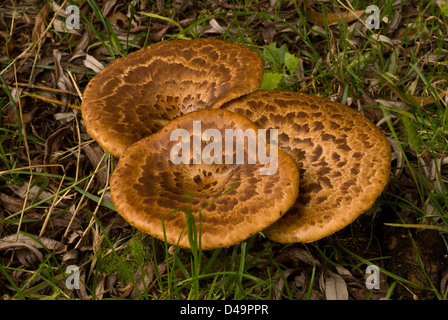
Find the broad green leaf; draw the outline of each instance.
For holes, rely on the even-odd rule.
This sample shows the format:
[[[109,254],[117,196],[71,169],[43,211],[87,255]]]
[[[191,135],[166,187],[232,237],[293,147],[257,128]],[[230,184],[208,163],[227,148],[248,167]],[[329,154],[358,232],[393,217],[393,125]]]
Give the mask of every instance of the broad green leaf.
[[[265,59],[272,63],[273,65],[273,69],[276,71],[280,71],[282,70],[282,66],[285,62],[285,55],[288,51],[286,45],[283,45],[279,48],[276,47],[276,42],[274,42],[266,46],[263,52]]]

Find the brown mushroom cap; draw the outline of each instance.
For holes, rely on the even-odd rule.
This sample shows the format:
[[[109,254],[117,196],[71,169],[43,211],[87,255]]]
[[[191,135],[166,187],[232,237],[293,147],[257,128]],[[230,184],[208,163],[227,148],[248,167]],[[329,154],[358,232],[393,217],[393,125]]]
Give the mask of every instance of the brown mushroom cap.
[[[278,148],[278,164],[276,174],[260,175],[260,169],[271,166],[258,161],[254,164],[248,164],[249,142],[244,143],[244,164],[226,164],[224,158],[226,147],[222,147],[222,164],[207,164],[203,161],[198,164],[193,164],[193,147],[199,131],[194,129],[193,121],[201,121],[201,137],[206,129],[217,129],[224,138],[226,129],[240,129],[245,133],[249,128],[256,133],[258,129],[248,118],[226,110],[215,109],[196,111],[175,119],[160,131],[131,145],[122,156],[111,178],[110,186],[112,199],[118,212],[133,226],[158,238],[174,245],[178,243],[182,247],[190,247],[187,232],[186,211],[188,207],[195,216],[196,227],[199,231],[199,220],[201,228],[201,248],[205,250],[234,245],[269,226],[281,217],[294,203],[298,194],[299,171],[293,158]],[[187,164],[174,164],[171,155],[174,146],[179,144],[178,140],[172,141],[171,133],[176,129],[188,130],[190,142],[190,157]],[[204,139],[201,144],[202,153],[210,142]],[[236,149],[236,138],[233,142],[234,157]],[[177,154],[184,155],[183,150]],[[177,209],[184,211],[171,212]]]
[[[195,40],[176,40],[159,43],[137,51],[119,59],[104,69],[91,80],[83,94],[82,113],[88,133],[106,150],[116,156],[121,156],[126,148],[137,141],[158,131],[176,117],[198,109],[209,109],[218,108],[225,102],[258,89],[261,83],[264,68],[262,60],[257,53],[241,45],[213,39],[199,39]]]
[[[364,116],[344,105],[301,93],[260,90],[232,101],[223,106],[224,109],[240,113],[253,121],[261,128],[278,128],[278,146],[288,152],[300,165],[300,179],[299,196],[295,204],[283,217],[264,232],[272,240],[284,243],[316,241],[337,231],[351,223],[362,213],[371,207],[386,185],[389,176],[391,151],[388,141],[378,128]]]

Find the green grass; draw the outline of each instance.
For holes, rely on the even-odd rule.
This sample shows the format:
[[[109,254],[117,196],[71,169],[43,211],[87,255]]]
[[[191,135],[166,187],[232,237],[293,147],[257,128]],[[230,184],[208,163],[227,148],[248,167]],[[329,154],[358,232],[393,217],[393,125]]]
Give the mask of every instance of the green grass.
[[[75,135],[63,137],[63,152],[72,161],[66,172],[58,167],[53,171],[32,161],[43,157],[46,136],[35,135],[40,129],[49,134],[58,129],[50,113],[36,115],[31,125],[21,121],[27,108],[45,103],[22,92],[20,103],[15,97],[12,82],[28,82],[31,66],[27,66],[23,76],[12,67],[6,68],[18,54],[8,49],[8,41],[2,42],[6,58],[0,65],[0,116],[0,192],[11,195],[10,184],[20,187],[31,197],[26,205],[0,207],[0,238],[20,233],[32,235],[40,234],[45,213],[57,208],[42,236],[65,242],[67,249],[64,253],[43,246],[40,259],[30,255],[28,260],[18,260],[21,250],[1,250],[0,281],[3,299],[200,299],[312,299],[325,297],[320,286],[328,268],[336,273],[336,267],[348,269],[361,288],[366,265],[374,263],[387,278],[388,286],[380,293],[382,298],[395,299],[404,295],[426,295],[438,299],[447,299],[448,291],[441,292],[440,283],[433,280],[416,234],[424,229],[438,232],[443,251],[448,252],[448,196],[445,191],[448,181],[446,162],[448,155],[448,110],[445,96],[448,80],[448,55],[446,6],[439,8],[432,2],[412,1],[408,7],[415,9],[416,15],[406,15],[403,3],[393,6],[394,1],[377,2],[363,1],[329,1],[314,5],[314,11],[327,14],[352,7],[356,10],[377,3],[382,19],[380,30],[370,31],[357,24],[340,21],[336,26],[327,24],[315,27],[308,23],[309,9],[295,3],[287,12],[277,5],[269,11],[256,6],[257,2],[234,1],[232,7],[211,8],[207,2],[198,2],[194,20],[180,24],[188,15],[177,12],[170,1],[156,13],[143,13],[141,8],[129,7],[130,19],[121,31],[117,31],[95,0],[88,0],[86,13],[81,14],[83,32],[91,32],[93,39],[84,51],[93,55],[97,49],[111,61],[152,43],[152,27],[159,22],[173,25],[159,40],[190,39],[211,36],[249,46],[263,57],[267,67],[263,84],[264,88],[300,91],[341,101],[383,120],[381,128],[395,144],[391,178],[385,191],[372,210],[339,233],[312,244],[282,245],[268,241],[260,233],[236,246],[203,252],[200,245],[200,228],[190,222],[187,231],[193,250],[179,249],[130,228],[121,227],[112,202],[101,197],[108,188],[96,184],[101,171],[113,172],[113,163],[82,173],[80,164],[73,155],[80,145]],[[406,230],[415,255],[415,264],[427,281],[423,284],[398,273],[392,266],[393,256],[383,245],[383,230]],[[80,266],[84,291],[68,290],[64,284],[68,275],[64,271],[69,263]],[[95,72],[72,64],[63,66],[63,71],[75,75],[81,91]],[[68,34],[58,31],[52,26],[50,30],[60,51],[72,55],[77,42],[71,42]],[[67,226],[54,227],[67,212],[76,212],[77,233]],[[208,35],[204,32],[213,18],[224,28],[224,33]],[[152,26],[132,34],[132,17],[146,18],[142,24]],[[265,43],[262,25],[274,26],[275,42]],[[17,14],[36,14],[41,8],[37,5],[32,8],[17,9]],[[10,108],[18,120],[15,125],[3,122]],[[47,65],[37,61],[35,67],[50,72],[56,70],[53,64]],[[404,21],[393,31],[390,23],[398,13]],[[430,103],[419,105],[413,97],[433,98]],[[291,255],[299,249],[306,251],[312,259]],[[386,39],[376,40],[376,34],[398,41],[392,46]],[[69,103],[79,105],[80,99],[68,95]],[[116,276],[114,286],[106,288],[106,282]],[[378,292],[369,292],[364,299],[373,299]],[[81,232],[91,223],[90,231],[85,237]],[[302,287],[294,286],[301,278],[306,279]],[[53,195],[42,199],[44,191],[51,191]],[[65,202],[68,207],[58,208],[57,201]],[[28,192],[33,185],[38,187],[38,193]],[[188,221],[192,222],[193,214],[187,210]],[[64,98],[61,93],[53,93],[58,100]],[[148,2],[148,6],[157,7],[157,2]],[[46,102],[45,110],[55,108]],[[11,10],[0,8],[5,14]],[[80,2],[69,0],[72,5]]]

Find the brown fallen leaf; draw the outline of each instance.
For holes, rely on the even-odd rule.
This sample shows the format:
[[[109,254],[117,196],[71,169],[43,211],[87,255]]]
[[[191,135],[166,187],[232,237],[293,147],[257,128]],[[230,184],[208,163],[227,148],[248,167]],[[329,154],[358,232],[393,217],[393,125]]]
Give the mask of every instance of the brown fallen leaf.
[[[323,279],[321,284],[323,284],[325,293],[326,300],[348,300],[348,291],[346,283],[344,279],[338,274],[331,272],[326,272],[324,277],[323,273],[322,275]]]
[[[39,249],[43,249],[44,247],[52,251],[62,252],[66,250],[66,245],[64,245],[60,242],[53,239],[31,235],[26,235],[21,233],[17,236],[16,234],[11,234],[7,236],[0,239],[0,250],[4,250],[5,248],[9,248],[13,247],[17,245],[25,244],[33,247]]]
[[[83,150],[86,154],[89,160],[93,167],[93,168],[97,168],[99,163],[103,159],[103,163],[102,167],[106,165],[105,161],[103,158],[104,154],[104,150],[99,147],[92,147],[88,145],[87,145],[83,147]],[[98,180],[98,184],[102,186],[106,185],[107,178],[107,174],[106,170],[102,170],[97,173],[96,177]]]
[[[321,26],[337,24],[338,23],[349,23],[358,19],[366,12],[363,10],[359,10],[337,13],[326,13],[325,15],[310,8],[310,13],[307,20],[313,24],[317,24]]]
[[[89,45],[92,37],[91,35],[91,31],[92,30],[88,29],[87,30],[83,32],[83,34],[81,38],[77,44],[74,50],[74,53],[85,52],[85,51]],[[73,55],[69,60],[71,63],[71,59],[73,59]]]
[[[43,254],[38,250],[44,248],[48,249],[52,251],[56,251],[60,252],[66,250],[66,246],[55,240],[38,236],[32,237],[22,234],[17,235],[15,234],[11,234],[7,236],[0,239],[0,251],[7,250],[15,250],[19,262],[26,266],[31,267],[38,261],[41,263],[44,261]]]
[[[274,283],[274,293],[273,300],[281,300],[285,286],[285,281],[294,271],[294,269],[290,268],[285,270],[284,269],[282,277],[278,277],[280,278]]]
[[[119,11],[113,13],[108,17],[111,24],[119,29],[126,29],[128,22],[128,17]]]
[[[29,188],[29,182],[24,182],[22,186],[17,185],[9,182],[6,183],[7,187],[23,200],[27,193],[28,202],[31,203],[33,199],[38,198],[35,200],[43,200],[52,197],[53,193],[46,191],[40,192],[40,188],[37,184]],[[58,201],[57,207],[63,208],[67,208],[69,206],[61,201]],[[50,204],[54,201],[51,199],[45,203]]]

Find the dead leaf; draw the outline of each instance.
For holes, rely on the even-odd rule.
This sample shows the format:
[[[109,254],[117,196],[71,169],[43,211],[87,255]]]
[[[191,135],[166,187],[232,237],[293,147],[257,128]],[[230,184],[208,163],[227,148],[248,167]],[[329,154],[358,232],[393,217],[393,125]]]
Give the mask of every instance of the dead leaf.
[[[353,277],[350,271],[347,269],[341,266],[336,266],[335,268],[339,275],[347,277]]]
[[[62,257],[62,261],[67,263],[68,264],[73,264],[69,262],[76,261],[77,261],[79,256],[79,251],[75,249],[73,249],[65,253]]]
[[[18,196],[22,199],[24,199],[28,191],[27,199],[30,204],[33,200],[33,199],[38,198],[35,200],[41,200],[52,197],[53,193],[46,191],[42,191],[39,195],[40,189],[39,185],[35,185],[28,189],[29,184],[30,183],[26,182],[21,186],[7,182],[8,188],[14,192]],[[68,205],[59,200],[57,207],[63,208],[67,208]],[[45,203],[52,204],[53,200],[52,198]]]
[[[4,119],[4,123],[12,125],[15,125],[17,122],[17,116],[15,111],[13,107],[9,105],[6,109]],[[26,124],[30,123],[34,115],[40,107],[36,106],[30,111],[25,113],[23,113],[22,118],[23,123]]]
[[[168,25],[163,26],[158,32],[152,33],[150,35],[151,40],[155,42],[160,41],[162,38],[166,33],[172,26],[171,24],[166,24]]]
[[[425,106],[430,104],[435,103],[435,101],[433,97],[424,97],[406,94],[400,92],[393,87],[390,83],[386,82],[386,83],[391,90],[392,91],[396,94],[401,101],[406,104],[414,104],[419,106],[420,107],[425,107]],[[439,92],[439,99],[443,99],[445,96],[445,92],[441,92],[440,94]]]
[[[74,51],[75,53],[76,54],[80,52],[85,52],[90,43],[91,35],[91,31],[90,29],[86,29],[88,30],[84,31],[81,38],[76,46]],[[74,58],[72,56],[69,61],[70,61]]]
[[[399,26],[401,23],[402,19],[402,15],[400,11],[398,10],[394,10],[394,13],[392,19],[388,24],[388,29],[389,34],[396,30]]]
[[[348,291],[347,286],[344,279],[339,275],[335,273],[331,272],[326,272],[324,283],[324,288],[326,300],[348,300]]]
[[[86,54],[86,57],[83,61],[84,66],[98,73],[103,69],[104,69],[104,65],[95,58],[92,56],[88,54]]]
[[[283,271],[283,275],[275,282],[274,287],[274,300],[281,300],[282,298],[283,293],[285,285],[285,281],[294,271],[295,270],[290,268]]]
[[[390,39],[389,37],[379,34],[375,34],[371,36],[371,39],[377,41],[381,43],[385,43],[390,45],[390,46],[394,47],[402,41],[398,39]]]
[[[212,33],[223,34],[226,30],[226,28],[221,26],[216,20],[217,19],[212,18],[209,22],[209,25],[204,32],[205,33]]]
[[[66,33],[73,34],[81,36],[81,33],[75,28],[70,28],[72,29],[67,28],[66,23],[60,20],[57,20],[57,19],[53,21],[53,27],[55,31],[62,33]]]
[[[448,286],[448,269],[445,269],[442,274],[441,278],[440,291],[441,294],[447,296]]]
[[[97,147],[92,147],[88,145],[87,145],[83,147],[83,149],[93,167],[93,168],[97,168],[99,163],[103,158],[104,152],[105,151],[101,148]],[[98,180],[99,185],[104,186],[106,183],[107,178],[107,174],[106,170],[102,170],[98,172],[96,176]],[[103,159],[103,164],[105,165],[105,161]]]
[[[4,220],[5,214],[1,204],[2,204],[0,199],[0,220],[2,223],[0,223],[0,235],[4,234],[3,233],[4,224],[3,222]]]
[[[72,112],[65,112],[63,113],[56,113],[53,115],[55,119],[56,120],[60,122],[62,123],[60,124],[66,124],[70,122],[75,118],[75,114]]]
[[[60,51],[58,49],[54,49],[53,52],[53,57],[55,66],[56,74],[57,80],[56,78],[57,87],[60,89],[72,92],[72,86],[70,81],[65,75],[63,69],[61,65],[61,59],[62,55]],[[63,102],[67,102],[66,96],[62,96],[61,99]]]
[[[275,24],[269,24],[271,25],[267,25],[263,28],[262,33],[264,41],[266,44],[270,44],[270,43],[274,42],[274,38],[278,33],[277,28]]]
[[[105,287],[106,273],[104,272],[99,275],[99,276],[96,283],[95,294],[97,299],[101,300],[103,297],[105,291],[104,289]]]

